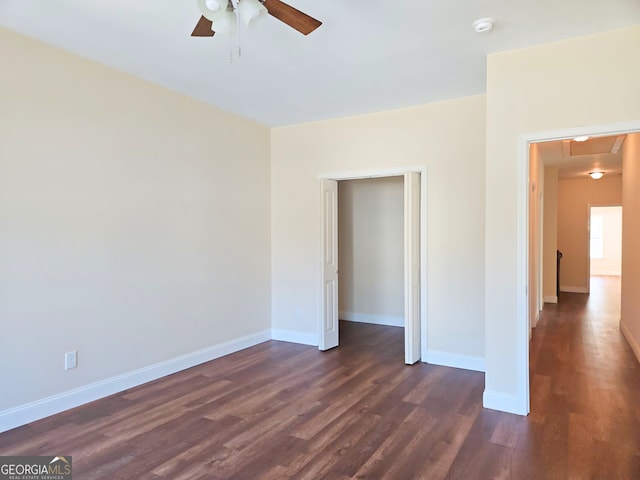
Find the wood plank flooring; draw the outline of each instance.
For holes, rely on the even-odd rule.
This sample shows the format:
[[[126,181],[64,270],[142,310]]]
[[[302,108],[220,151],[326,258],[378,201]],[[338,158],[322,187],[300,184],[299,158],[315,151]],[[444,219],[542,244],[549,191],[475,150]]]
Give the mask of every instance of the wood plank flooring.
[[[619,283],[601,278],[590,295],[563,294],[561,304],[545,307],[531,344],[532,415],[523,417],[482,409],[484,374],[432,365],[403,366],[403,329],[345,322],[341,324],[341,347],[325,353],[307,346],[272,341],[5,433],[0,434],[0,455],[73,455],[74,479],[403,479],[562,479],[567,478],[640,479],[640,367],[616,326],[619,316]]]

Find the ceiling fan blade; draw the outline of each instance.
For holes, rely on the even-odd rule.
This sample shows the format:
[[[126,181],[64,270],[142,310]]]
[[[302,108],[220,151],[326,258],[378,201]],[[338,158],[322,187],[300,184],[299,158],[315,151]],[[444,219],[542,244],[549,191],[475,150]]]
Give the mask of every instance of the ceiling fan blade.
[[[191,36],[196,37],[213,37],[215,33],[212,29],[212,21],[207,19],[203,16],[201,16],[192,33]]]
[[[281,21],[305,35],[308,35],[323,23],[279,0],[265,0],[264,5],[267,9],[269,14],[275,17]]]

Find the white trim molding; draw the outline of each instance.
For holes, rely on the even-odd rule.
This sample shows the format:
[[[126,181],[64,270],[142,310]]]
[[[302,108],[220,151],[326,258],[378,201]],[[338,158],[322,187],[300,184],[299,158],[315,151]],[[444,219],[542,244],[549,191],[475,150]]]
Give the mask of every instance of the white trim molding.
[[[517,369],[516,388],[516,395],[513,401],[496,401],[497,394],[488,395],[486,389],[484,398],[489,400],[487,408],[495,408],[513,413],[520,412],[524,415],[528,415],[530,397],[529,386],[529,344],[531,336],[532,321],[529,317],[529,301],[528,297],[529,287],[529,169],[529,139],[523,136],[518,136],[517,190],[517,206],[518,212],[516,224],[517,231],[516,286],[516,365]],[[508,408],[496,408],[503,404]]]
[[[621,123],[600,125],[584,126],[548,131],[535,132],[519,134],[517,138],[517,238],[517,275],[516,279],[517,285],[516,301],[517,307],[516,345],[517,391],[516,396],[504,395],[499,392],[485,391],[485,407],[526,415],[529,411],[529,360],[528,356],[529,342],[529,326],[527,306],[528,268],[528,223],[529,207],[528,202],[529,180],[529,144],[574,138],[583,135],[597,136],[618,135],[640,131],[640,119]],[[502,404],[506,408],[499,408]]]
[[[557,304],[558,302],[558,297],[556,296],[544,296],[544,303],[548,303]]]
[[[560,289],[561,292],[570,293],[589,293],[589,288],[587,287],[571,286],[562,286],[561,284]]]
[[[289,330],[275,329],[271,329],[271,339],[281,341],[306,345],[315,346],[319,346],[319,339],[317,334],[312,334],[308,333]]]
[[[420,173],[421,177],[420,192],[420,341],[421,359],[426,358],[428,341],[428,320],[427,316],[428,294],[427,253],[427,227],[428,219],[427,215],[428,197],[428,165],[415,165],[413,166],[363,170],[328,172],[319,174],[317,179],[346,180],[395,176],[403,176],[407,173],[412,172]],[[318,320],[318,333],[321,329],[322,315]],[[319,345],[317,339],[315,343],[297,342],[313,345]],[[322,298],[322,289],[318,295]],[[317,247],[322,249],[321,242]],[[403,317],[403,326],[405,326],[405,321]],[[322,288],[321,282],[319,282],[320,288]]]
[[[620,268],[614,268],[612,269],[591,269],[590,274],[592,276],[614,276],[619,277],[621,276],[621,272]]]
[[[483,407],[485,408],[521,415],[528,415],[528,409],[523,410],[523,402],[517,396],[495,391],[485,390],[483,394]]]
[[[353,179],[374,178],[396,176],[404,176],[405,173],[410,172],[415,172],[424,173],[427,168],[423,165],[416,165],[414,166],[406,167],[374,169],[323,173],[318,175],[318,179],[349,180]]]
[[[625,324],[621,319],[620,324],[620,329],[622,333],[636,357],[640,363],[640,343],[638,343],[629,330]]]
[[[270,330],[265,330],[202,349],[135,370],[22,405],[0,411],[0,433],[49,416],[56,414],[122,391],[195,366],[253,346],[271,339],[271,334]]]
[[[437,365],[450,367],[482,372],[485,372],[485,359],[481,357],[470,356],[432,350],[427,350],[426,363]]]
[[[404,327],[405,320],[403,316],[391,316],[354,312],[340,311],[339,316],[341,320],[355,322],[389,326],[398,327]]]
[[[536,311],[535,316],[534,320],[533,318],[532,329],[535,328],[536,328],[540,318],[540,311]]]

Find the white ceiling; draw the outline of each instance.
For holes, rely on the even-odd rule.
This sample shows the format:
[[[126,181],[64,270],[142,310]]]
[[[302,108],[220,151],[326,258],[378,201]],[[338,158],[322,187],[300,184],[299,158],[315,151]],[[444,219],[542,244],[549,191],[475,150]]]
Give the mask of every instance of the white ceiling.
[[[480,2],[464,0],[422,1],[288,0],[289,4],[322,21],[324,25],[306,37],[270,16],[261,24],[242,31],[242,58],[230,62],[230,42],[220,35],[210,38],[193,38],[189,36],[201,14],[194,0],[0,0],[0,25],[170,88],[269,126],[277,126],[403,107],[485,92],[485,54],[492,53],[640,23],[640,2],[633,0],[486,0]],[[474,19],[488,16],[496,18],[496,28],[489,34],[477,35],[471,28]]]

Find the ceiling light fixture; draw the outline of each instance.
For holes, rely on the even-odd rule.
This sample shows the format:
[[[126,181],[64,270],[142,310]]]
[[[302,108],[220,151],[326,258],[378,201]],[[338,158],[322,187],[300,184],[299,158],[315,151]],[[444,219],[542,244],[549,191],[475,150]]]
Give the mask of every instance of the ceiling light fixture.
[[[584,136],[578,136],[573,139],[574,141],[579,142],[583,142],[589,139],[590,137],[586,135],[582,135]]]
[[[268,12],[266,8],[260,0],[198,0],[198,6],[203,16],[211,21],[216,23],[215,33],[234,33],[229,31],[223,31],[225,28],[220,25],[221,19],[233,19],[234,24],[238,16],[248,26],[260,18],[264,17]]]
[[[592,171],[594,172],[590,172],[589,174],[592,179],[597,180],[602,178],[604,174],[604,172],[598,171]]]
[[[199,9],[204,17],[212,22],[211,29],[220,34],[226,34],[232,36],[239,35],[240,19],[247,26],[266,16],[268,12],[267,9],[260,0],[197,0]],[[238,38],[238,56],[241,56],[240,42]]]
[[[495,21],[493,18],[482,18],[477,20],[473,23],[473,27],[476,33],[485,33],[490,31],[493,29]]]

